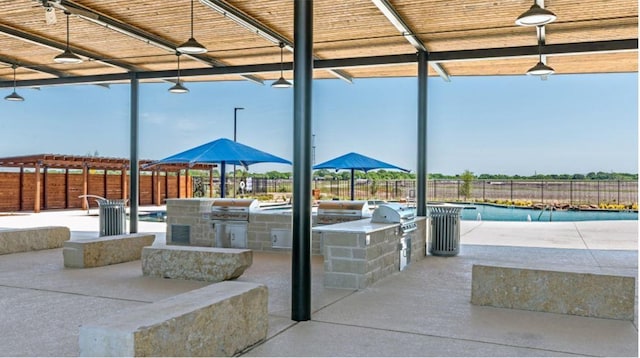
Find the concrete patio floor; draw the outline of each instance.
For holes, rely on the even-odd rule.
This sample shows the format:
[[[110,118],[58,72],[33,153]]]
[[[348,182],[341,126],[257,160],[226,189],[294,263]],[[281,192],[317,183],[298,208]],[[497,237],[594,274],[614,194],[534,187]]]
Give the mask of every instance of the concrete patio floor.
[[[254,264],[237,280],[263,283],[269,287],[269,332],[267,340],[244,352],[244,356],[627,356],[638,357],[637,298],[635,321],[612,320],[470,305],[472,264],[485,264],[638,276],[638,222],[632,221],[549,223],[476,222],[462,221],[461,254],[448,258],[429,256],[422,260],[412,262],[406,270],[383,279],[367,289],[358,291],[323,288],[323,258],[314,256],[312,270],[312,320],[304,322],[290,321],[291,261],[289,253],[254,253]],[[0,256],[0,356],[78,356],[78,326],[100,317],[176,295],[206,285],[202,282],[143,277],[139,261],[90,269],[64,269],[61,248]],[[0,228],[58,225],[71,227],[73,239],[97,235],[98,218],[79,211],[61,211],[25,215],[0,217]],[[164,223],[140,222],[139,232],[157,232],[156,245],[164,245]]]

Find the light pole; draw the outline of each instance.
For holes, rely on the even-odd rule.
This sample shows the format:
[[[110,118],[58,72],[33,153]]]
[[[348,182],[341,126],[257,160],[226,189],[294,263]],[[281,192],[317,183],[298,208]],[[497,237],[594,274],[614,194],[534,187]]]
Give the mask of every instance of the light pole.
[[[233,134],[233,138],[234,142],[236,142],[237,128],[237,111],[240,110],[244,110],[244,108],[242,107],[234,107],[234,121]],[[236,195],[236,166],[234,163],[233,168],[233,179],[234,183],[233,184],[233,189],[234,191],[233,196],[235,199]]]

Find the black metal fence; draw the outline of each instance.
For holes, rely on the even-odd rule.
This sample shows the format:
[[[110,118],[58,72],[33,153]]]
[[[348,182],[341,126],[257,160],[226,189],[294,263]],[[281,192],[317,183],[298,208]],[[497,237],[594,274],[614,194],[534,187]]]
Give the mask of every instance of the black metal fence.
[[[472,181],[469,195],[465,197],[463,187],[465,183],[461,180],[430,180],[427,185],[428,201],[529,201],[533,204],[540,203],[560,203],[574,206],[585,205],[617,204],[630,206],[638,203],[638,182],[621,180],[476,180]],[[416,180],[369,180],[361,179],[355,181],[354,190],[355,200],[415,201],[416,192]],[[350,199],[350,180],[314,180],[313,188],[321,199]],[[274,179],[252,178],[251,194],[292,193],[292,179]],[[227,185],[232,189],[232,183]]]

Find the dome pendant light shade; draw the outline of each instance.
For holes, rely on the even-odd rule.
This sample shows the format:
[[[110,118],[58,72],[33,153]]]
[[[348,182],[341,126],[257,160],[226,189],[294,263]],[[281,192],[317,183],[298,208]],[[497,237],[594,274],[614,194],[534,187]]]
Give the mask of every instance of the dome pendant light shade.
[[[519,16],[515,21],[516,24],[520,26],[539,26],[547,24],[552,22],[556,20],[556,15],[552,12],[546,9],[542,8],[534,1],[534,3],[531,8]]]
[[[292,87],[292,83],[287,80],[283,77],[283,57],[284,43],[280,42],[279,46],[281,51],[281,74],[280,78],[271,85],[274,88],[288,88]]]
[[[16,70],[17,66],[13,64],[12,68],[13,68],[14,75],[13,73],[14,81],[14,89],[12,93],[4,97],[6,101],[24,101],[24,98],[18,94],[17,95],[16,88]]]
[[[191,37],[185,42],[175,49],[181,53],[190,54],[202,54],[207,52],[207,49],[201,44],[195,40],[193,33],[193,0],[191,0]]]
[[[70,51],[69,46],[69,13],[65,12],[66,16],[67,24],[66,22],[67,30],[67,35],[66,48],[64,52],[54,57],[54,62],[62,64],[77,64],[83,62],[81,58]]]
[[[189,89],[184,86],[183,85],[181,81],[178,81],[175,85],[170,88],[169,89],[168,91],[172,93],[176,93],[179,94],[184,93],[188,93],[189,91]]]
[[[549,66],[545,65],[542,61],[539,61],[538,63],[527,71],[527,75],[541,76],[550,75],[554,73],[554,69]]]
[[[180,94],[189,92],[188,88],[185,87],[180,80],[180,57],[181,53],[177,53],[178,60],[177,71],[178,73],[177,80],[176,84],[167,90],[171,93],[175,93]]]
[[[13,91],[11,94],[4,97],[6,101],[24,101],[24,98],[18,94],[17,93],[16,91]]]
[[[178,47],[176,49],[182,53],[189,54],[202,54],[207,52],[207,50],[204,46],[199,43],[192,37]]]

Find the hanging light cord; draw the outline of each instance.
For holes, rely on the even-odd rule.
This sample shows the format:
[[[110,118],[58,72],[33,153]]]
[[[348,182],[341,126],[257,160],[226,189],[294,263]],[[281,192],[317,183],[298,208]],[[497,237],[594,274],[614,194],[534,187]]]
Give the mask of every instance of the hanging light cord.
[[[181,54],[179,52],[176,54],[178,59],[177,60],[177,65],[178,81],[178,85],[180,82],[180,56]]]
[[[65,12],[66,16],[66,27],[67,33],[66,49],[69,50],[69,17],[69,13],[67,12]]]
[[[193,6],[194,0],[191,0],[191,38],[193,38],[194,31],[193,27],[194,19],[194,15]]]
[[[15,65],[16,64],[12,65],[13,70],[14,84],[14,92],[16,92],[16,70],[17,66]]]
[[[538,28],[537,34],[538,46],[539,58],[539,62],[542,62],[542,47],[543,43],[542,36],[542,30],[544,25],[539,25]]]
[[[281,52],[281,77],[283,77],[283,53],[284,43],[280,42],[279,45]]]

